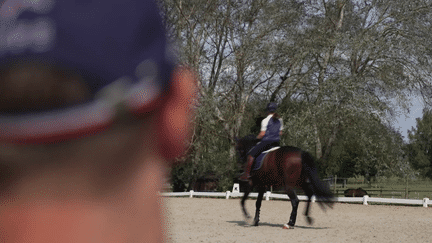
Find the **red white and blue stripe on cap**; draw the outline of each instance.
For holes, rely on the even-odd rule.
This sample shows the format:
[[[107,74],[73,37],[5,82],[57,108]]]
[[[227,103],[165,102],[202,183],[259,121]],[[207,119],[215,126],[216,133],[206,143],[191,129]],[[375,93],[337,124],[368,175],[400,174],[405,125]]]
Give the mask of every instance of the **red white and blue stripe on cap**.
[[[95,98],[88,103],[73,107],[43,112],[35,112],[17,115],[0,113],[0,140],[8,142],[31,143],[55,142],[96,132],[109,126],[116,113],[115,106],[122,101],[133,112],[148,112],[168,88],[173,65],[167,57],[167,46],[164,28],[156,4],[148,0],[74,0],[5,0],[0,5],[0,63],[5,63],[10,59],[31,56],[47,58],[73,68],[83,77]]]

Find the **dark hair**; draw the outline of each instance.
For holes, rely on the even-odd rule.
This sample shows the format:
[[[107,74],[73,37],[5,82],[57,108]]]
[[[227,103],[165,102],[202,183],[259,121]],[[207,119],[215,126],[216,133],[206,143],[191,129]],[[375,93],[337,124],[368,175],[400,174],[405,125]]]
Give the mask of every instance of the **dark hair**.
[[[280,118],[279,114],[275,113],[274,113],[272,117],[272,119],[276,121],[277,120]]]

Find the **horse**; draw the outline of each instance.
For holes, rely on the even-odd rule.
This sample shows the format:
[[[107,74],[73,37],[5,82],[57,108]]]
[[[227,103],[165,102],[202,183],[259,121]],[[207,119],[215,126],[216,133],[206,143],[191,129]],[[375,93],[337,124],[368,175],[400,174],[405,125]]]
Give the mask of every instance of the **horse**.
[[[367,191],[365,191],[365,190],[361,188],[356,188],[358,189],[348,189],[344,191],[344,196],[347,197],[362,197],[366,195],[368,195]]]
[[[302,188],[308,198],[307,205],[304,214],[308,224],[313,224],[313,219],[309,215],[309,210],[312,196],[315,195],[320,206],[325,211],[326,207],[333,208],[334,197],[327,184],[323,182],[319,179],[315,162],[311,154],[296,147],[289,146],[285,146],[268,153],[263,160],[261,167],[251,173],[250,181],[246,184],[243,198],[241,200],[241,207],[245,221],[254,226],[258,226],[262,199],[265,192],[268,186],[283,187],[291,201],[292,207],[290,218],[288,223],[283,225],[283,229],[293,229],[296,222],[299,200],[294,190],[296,188]],[[237,140],[236,149],[239,156],[239,162],[246,162],[248,152],[256,143],[257,141],[253,134]],[[245,207],[245,202],[254,187],[258,187],[258,197],[256,203],[256,208],[255,217],[251,223],[251,217],[248,213]]]

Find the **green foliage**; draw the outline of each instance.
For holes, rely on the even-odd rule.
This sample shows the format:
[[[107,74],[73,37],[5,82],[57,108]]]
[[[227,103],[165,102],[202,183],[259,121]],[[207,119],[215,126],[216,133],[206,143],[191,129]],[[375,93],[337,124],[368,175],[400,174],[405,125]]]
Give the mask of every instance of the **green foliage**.
[[[348,177],[364,175],[371,177],[390,175],[406,176],[407,173],[411,173],[410,169],[402,165],[408,163],[404,157],[403,142],[401,135],[390,127],[383,124],[378,120],[370,117],[355,117],[350,124],[345,126],[339,135],[340,137],[335,145],[329,158],[331,165],[331,169],[330,174],[336,174],[343,177]]]
[[[432,111],[427,109],[423,111],[423,118],[417,118],[417,126],[413,130],[409,131],[408,137],[409,135],[410,144],[406,148],[407,155],[410,162],[414,167],[416,169],[418,169],[421,175],[432,179]]]

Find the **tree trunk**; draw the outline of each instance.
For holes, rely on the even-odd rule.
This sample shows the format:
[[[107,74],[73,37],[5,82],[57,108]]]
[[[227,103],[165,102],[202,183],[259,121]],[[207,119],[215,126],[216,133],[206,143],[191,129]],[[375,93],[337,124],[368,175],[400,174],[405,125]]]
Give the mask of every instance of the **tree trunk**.
[[[322,146],[319,135],[318,130],[316,123],[315,121],[313,125],[315,137],[316,153],[316,157],[319,161],[322,157]]]

